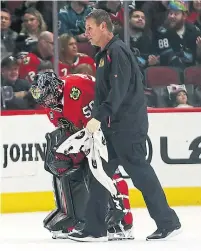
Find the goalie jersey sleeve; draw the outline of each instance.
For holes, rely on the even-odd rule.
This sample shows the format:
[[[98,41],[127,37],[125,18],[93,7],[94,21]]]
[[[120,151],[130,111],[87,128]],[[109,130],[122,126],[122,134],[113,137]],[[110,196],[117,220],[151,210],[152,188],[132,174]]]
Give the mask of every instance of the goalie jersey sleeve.
[[[61,79],[65,82],[63,101],[63,117],[71,121],[76,127],[83,128],[89,120],[91,117],[91,112],[93,107],[94,99],[95,80],[93,77],[81,74],[73,74]]]

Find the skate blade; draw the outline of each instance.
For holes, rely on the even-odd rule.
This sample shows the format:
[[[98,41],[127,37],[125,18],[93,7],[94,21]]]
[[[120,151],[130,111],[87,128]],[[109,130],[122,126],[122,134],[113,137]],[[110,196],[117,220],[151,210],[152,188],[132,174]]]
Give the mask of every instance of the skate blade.
[[[128,237],[130,238],[124,237],[117,237],[110,239],[109,237],[108,241],[122,241],[133,240],[136,238],[132,237]]]
[[[106,236],[96,238],[91,236],[83,237],[85,238],[80,238],[69,236],[69,239],[74,241],[81,242],[106,242],[108,241],[108,237]]]
[[[118,233],[108,233],[108,240],[110,241],[129,240],[133,240],[135,239],[133,235],[132,231],[127,231],[129,232],[126,232],[122,233],[124,232]]]
[[[68,234],[66,233],[62,233],[62,231],[54,231],[56,232],[52,232],[52,239],[68,239]]]

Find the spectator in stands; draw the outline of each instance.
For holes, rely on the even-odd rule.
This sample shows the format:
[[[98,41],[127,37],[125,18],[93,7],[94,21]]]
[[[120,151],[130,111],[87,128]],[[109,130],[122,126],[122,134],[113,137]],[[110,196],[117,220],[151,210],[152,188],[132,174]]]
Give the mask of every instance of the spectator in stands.
[[[54,52],[54,38],[53,33],[52,33],[48,31],[43,31],[40,35],[38,39],[38,42],[35,50],[24,57],[20,65],[20,76],[22,79],[26,79],[31,83],[34,79],[35,76],[37,72],[37,69],[40,63],[44,60],[44,61],[48,60],[52,62],[53,64],[54,60],[53,56]],[[59,63],[58,67],[59,69],[59,76],[61,77],[67,75],[67,65],[60,62]]]
[[[6,1],[1,1],[1,9],[6,8],[10,13],[12,17],[11,29],[17,32],[18,34],[20,31],[21,23],[21,19],[22,15],[16,15],[16,11],[20,9],[21,9],[21,8],[23,4],[25,2],[20,0],[16,1],[12,1],[4,0]]]
[[[172,95],[173,107],[178,108],[190,108],[194,106],[189,105],[187,93],[185,90],[181,90],[177,92]]]
[[[67,66],[67,71],[70,72],[72,68],[74,68],[79,65],[82,64],[88,64],[92,66],[94,73],[96,70],[95,63],[93,59],[87,55],[79,53],[78,52],[77,42],[75,38],[71,35],[67,34],[64,34],[59,37],[60,50],[59,53],[59,58],[61,62]]]
[[[95,73],[92,66],[88,64],[82,63],[84,64],[80,64],[76,66],[76,67],[71,70],[71,74],[85,74],[90,76],[95,77]],[[95,82],[95,79],[94,80]]]
[[[63,9],[60,10],[58,15],[59,23],[59,35],[66,33],[70,34],[76,37],[76,39],[80,42],[84,42],[88,41],[85,35],[85,18],[92,10],[92,8],[88,5],[90,1],[70,1],[70,3],[66,5]]]
[[[38,39],[41,33],[42,32],[47,30],[47,27],[41,14],[41,13],[34,8],[30,8],[25,11],[23,18],[22,28],[20,33],[16,41],[17,45],[16,43],[17,48],[16,53],[18,53],[21,55],[25,55],[34,50],[38,41]]]
[[[201,59],[201,32],[192,24],[186,22],[187,14],[188,8],[187,10],[187,5],[185,1],[169,1],[168,9],[169,9],[167,18],[165,22],[163,27],[159,27],[157,31],[154,35],[155,39],[156,51],[160,56],[160,63],[161,65],[178,67],[183,68],[194,65],[198,61]]]
[[[187,22],[188,21],[192,23],[196,23],[194,22],[196,21],[198,16],[199,16],[199,13],[201,9],[201,1],[199,0],[194,0],[196,1],[191,1],[189,4],[189,14],[187,18]]]
[[[52,9],[53,11],[53,1],[34,1],[30,0],[32,1],[26,1],[24,4],[24,10],[25,12],[27,8],[34,8],[40,12],[47,26],[47,30],[52,32],[53,26]],[[58,1],[58,9],[61,4],[61,3],[65,3],[65,1]]]
[[[132,9],[130,12],[129,28],[130,36],[130,46],[136,57],[139,65],[141,69],[143,69],[147,66],[150,66],[155,65],[159,63],[158,57],[150,54],[152,46],[152,36],[151,32],[146,25],[146,20],[145,16],[143,12],[138,10]]]
[[[54,72],[54,68],[52,63],[49,61],[41,61],[41,62],[38,67],[37,70],[37,74],[43,73],[46,72]]]
[[[124,14],[123,1],[97,1],[95,8],[100,9],[102,9],[108,12],[113,23],[114,27],[114,32],[113,32],[115,35],[119,33],[123,40],[124,20]],[[135,8],[135,1],[128,1],[129,3],[129,10],[131,10]]]
[[[141,9],[145,14],[147,20],[147,24],[148,24],[152,31],[154,31],[163,24],[166,18],[167,12],[168,1],[145,1],[141,8]]]
[[[22,18],[27,9],[34,8],[40,12],[43,17],[44,20],[48,27],[47,28],[48,31],[52,31],[52,19],[53,21],[52,14],[52,5],[53,1],[37,1],[39,0],[34,1],[30,0],[26,1],[19,1],[21,0],[16,1],[12,1],[8,0],[10,1],[4,1],[6,2],[5,4],[6,8],[10,10],[13,16],[12,28],[20,34],[22,22],[23,21]],[[58,6],[60,6],[60,0],[58,3]]]
[[[196,11],[197,15],[196,19],[195,20],[194,25],[201,30],[201,0],[196,0],[198,1],[193,1],[193,5]]]
[[[124,22],[124,9],[121,1],[98,1],[96,7],[98,9],[102,9],[108,12],[109,13],[114,26],[114,34],[117,34],[122,33]]]
[[[175,85],[171,85],[167,87],[169,94],[170,99],[171,101],[172,107],[179,108],[188,108],[193,107],[193,106],[189,104],[187,91],[186,90],[185,85],[179,85],[181,86]]]
[[[33,81],[37,71],[37,69],[39,65],[42,60],[51,60],[52,56],[53,58],[54,46],[53,48],[54,43],[53,39],[53,35],[51,32],[45,31],[40,34],[36,48],[33,52],[28,53],[23,59],[20,65],[20,71],[19,69],[20,76],[22,79],[26,79],[30,82],[32,82]]]
[[[8,56],[1,61],[1,80],[2,86],[1,91],[3,108],[6,109],[10,109],[14,110],[19,109],[33,109],[35,106],[35,102],[30,92],[29,93],[30,85],[26,80],[19,79],[19,66],[17,60],[17,59],[12,56]],[[4,99],[5,95],[5,91],[10,92],[10,100],[6,101]]]
[[[15,41],[17,37],[17,33],[10,29],[11,23],[11,16],[10,12],[6,9],[1,9],[1,59],[9,55],[7,54],[12,54],[14,50],[15,46]]]

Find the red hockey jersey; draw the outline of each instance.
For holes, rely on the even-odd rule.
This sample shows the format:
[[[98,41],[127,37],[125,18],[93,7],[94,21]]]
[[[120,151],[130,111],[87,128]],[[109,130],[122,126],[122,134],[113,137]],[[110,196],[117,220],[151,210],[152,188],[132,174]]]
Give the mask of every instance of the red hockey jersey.
[[[37,56],[37,55],[33,53],[29,53],[28,55],[24,57],[20,65],[19,72],[19,77],[22,79],[27,79],[30,83],[33,82],[34,78],[37,73],[38,66],[39,66],[42,60],[42,59]],[[59,76],[62,77],[67,75],[68,73],[68,66],[60,62],[59,63]],[[53,64],[53,59],[51,61]]]
[[[91,112],[93,107],[94,99],[95,82],[95,78],[87,75],[81,74],[72,74],[60,79],[65,82],[64,89],[64,93],[62,101],[63,109],[61,112],[52,109],[48,111],[48,116],[51,122],[57,127],[58,125],[58,119],[63,117],[68,120],[72,122],[75,126],[81,129],[85,126],[91,117]]]
[[[70,65],[68,64],[66,64],[66,65],[68,72],[69,73],[71,69],[75,68],[76,67],[81,64],[88,64],[93,68],[91,69],[95,72],[96,71],[96,67],[94,59],[93,59],[90,57],[84,54],[80,53],[79,53],[74,63]],[[65,76],[68,74],[63,75]]]
[[[124,8],[121,8],[116,14],[110,13],[110,16],[113,23],[118,23],[122,25],[124,24]]]
[[[34,78],[37,73],[38,66],[39,66],[42,60],[42,59],[37,56],[37,55],[33,53],[29,53],[28,55],[24,57],[19,69],[19,77],[22,79],[26,79],[31,83],[33,82]],[[59,77],[67,76],[69,74],[71,69],[81,64],[87,64],[91,65],[94,72],[95,72],[96,69],[94,60],[90,57],[86,55],[80,54],[79,55],[73,65],[68,65],[61,62],[59,62]],[[54,61],[53,57],[51,61],[53,64],[53,59]]]

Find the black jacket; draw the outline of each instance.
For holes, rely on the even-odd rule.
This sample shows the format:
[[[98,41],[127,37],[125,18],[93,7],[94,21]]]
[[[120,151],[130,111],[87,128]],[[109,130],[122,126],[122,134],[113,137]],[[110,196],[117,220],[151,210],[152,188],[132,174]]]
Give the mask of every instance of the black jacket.
[[[5,31],[1,31],[1,59],[8,55],[9,54],[13,53],[15,49],[16,45],[16,39],[18,35],[17,33],[10,29],[9,29]]]
[[[96,86],[94,108],[92,113],[94,118],[102,122],[102,130],[106,129],[109,127],[114,131],[130,130],[139,133],[147,134],[148,127],[147,110],[143,88],[142,77],[136,60],[133,54],[123,41],[116,37],[114,37],[106,46],[103,50],[98,53],[96,57],[97,70],[96,75]]]

